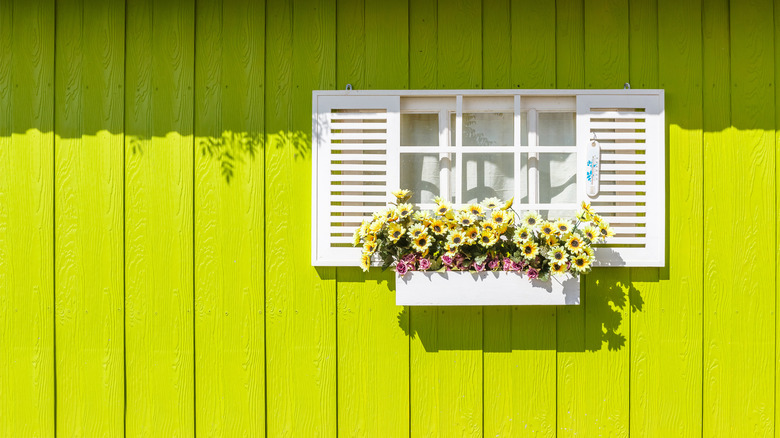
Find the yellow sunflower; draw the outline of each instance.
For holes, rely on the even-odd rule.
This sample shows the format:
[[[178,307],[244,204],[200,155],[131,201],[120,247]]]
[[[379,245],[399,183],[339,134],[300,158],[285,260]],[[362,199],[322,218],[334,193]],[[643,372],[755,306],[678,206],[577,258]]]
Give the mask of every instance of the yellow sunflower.
[[[582,210],[590,214],[591,215],[595,214],[591,207],[590,203],[586,202],[587,201],[582,201],[581,206],[581,210]]]
[[[480,233],[478,228],[476,226],[472,226],[467,229],[466,228],[465,235],[466,239],[470,242],[475,242],[479,236]]]
[[[568,220],[562,219],[558,219],[554,224],[555,229],[559,232],[563,234],[569,233],[570,232],[572,228],[572,224]]]
[[[437,205],[441,204],[445,202],[444,198],[439,197],[441,196],[436,196],[433,198],[433,202],[437,204]]]
[[[591,263],[590,259],[583,254],[577,256],[572,259],[572,268],[581,273],[585,273],[589,270]]]
[[[424,225],[418,223],[410,227],[408,232],[409,236],[413,238],[417,238],[418,236],[426,231],[426,229]]]
[[[484,209],[482,205],[478,204],[475,203],[468,206],[466,210],[471,214],[475,216],[482,216],[484,213]]]
[[[454,231],[449,234],[448,239],[448,245],[451,250],[457,249],[460,245],[465,244],[465,237],[463,233],[459,231]]]
[[[492,210],[498,208],[498,206],[502,203],[499,199],[495,197],[491,197],[486,199],[482,201],[482,205],[486,208]]]
[[[597,239],[599,235],[599,230],[592,226],[587,226],[582,229],[583,236],[587,239],[591,241],[593,241]]]
[[[543,221],[539,227],[539,229],[543,237],[548,238],[549,238],[555,234],[556,230],[553,225],[553,224],[547,221]]]
[[[540,224],[542,220],[539,214],[535,211],[528,211],[522,219],[522,223],[526,226],[533,228]]]
[[[393,210],[389,209],[382,209],[382,210],[375,212],[374,212],[372,216],[374,221],[385,222],[391,217],[392,217],[391,211]]]
[[[551,248],[547,255],[550,260],[554,263],[564,264],[565,265],[568,260],[567,254],[563,248],[559,246]]]
[[[575,234],[569,234],[564,237],[566,244],[566,248],[573,253],[580,253],[584,244],[583,240],[579,236]]]
[[[371,259],[369,255],[363,254],[361,257],[360,266],[364,272],[367,272],[369,269],[371,261]]]
[[[459,225],[464,228],[468,228],[475,223],[476,219],[471,213],[460,212],[462,213],[458,213],[458,215],[456,219],[458,221],[458,225]]]
[[[366,242],[376,242],[377,238],[377,235],[372,233],[370,233],[365,237]]]
[[[525,243],[527,240],[531,238],[531,232],[529,228],[524,226],[515,230],[514,239],[515,243],[521,244]]]
[[[535,242],[531,241],[526,241],[528,242],[523,243],[521,247],[521,252],[524,258],[530,260],[537,256],[538,250],[538,246]]]
[[[391,241],[396,242],[403,236],[406,230],[399,224],[394,223],[389,226],[388,230],[388,234]]]
[[[398,189],[400,190],[393,191],[392,194],[397,198],[399,202],[403,202],[407,200],[410,196],[410,191],[405,189]]]
[[[584,246],[583,249],[583,253],[587,256],[589,260],[593,261],[595,257],[595,254],[593,248],[589,246]]]
[[[586,211],[581,209],[577,211],[575,216],[577,220],[584,222],[590,221],[591,215]]]
[[[400,219],[404,219],[409,216],[412,212],[413,206],[410,204],[399,204],[396,210],[397,214]]]
[[[378,233],[382,228],[384,224],[383,222],[379,221],[372,221],[368,228],[368,232],[371,233]]]
[[[436,209],[436,214],[440,216],[445,216],[451,211],[451,207],[448,203],[444,202],[440,202],[442,203],[439,203]]]
[[[432,219],[430,211],[426,210],[421,210],[423,211],[418,211],[413,214],[413,218],[417,221],[425,223],[425,222],[429,222]]]
[[[433,233],[439,235],[443,235],[447,230],[447,226],[444,221],[440,219],[437,219],[432,222],[431,227]]]
[[[502,210],[497,210],[492,212],[491,217],[492,221],[498,224],[512,224],[512,214],[506,211]]]
[[[485,247],[489,247],[495,244],[498,239],[496,234],[486,230],[484,230],[480,233],[478,242]]]
[[[565,274],[567,271],[566,263],[551,263],[551,272],[554,274]]]
[[[361,238],[360,233],[360,227],[357,227],[354,232],[353,235],[353,246],[357,246],[360,245]]]
[[[498,232],[499,228],[500,228],[499,224],[496,223],[492,221],[487,221],[482,224],[482,227],[483,231],[486,230],[494,233]]]
[[[365,237],[368,234],[371,221],[364,220],[361,224],[359,233],[361,237]]]
[[[614,231],[609,225],[607,222],[601,222],[599,225],[599,237],[603,239],[609,238],[614,236],[615,235]]]
[[[501,209],[502,210],[507,210],[512,207],[514,198],[512,198],[506,202]]]
[[[427,250],[431,244],[432,240],[428,234],[425,231],[412,240],[412,246],[415,250],[419,252],[423,252]]]
[[[372,242],[366,242],[363,246],[363,253],[366,254],[370,255],[374,253],[376,249],[376,243]]]

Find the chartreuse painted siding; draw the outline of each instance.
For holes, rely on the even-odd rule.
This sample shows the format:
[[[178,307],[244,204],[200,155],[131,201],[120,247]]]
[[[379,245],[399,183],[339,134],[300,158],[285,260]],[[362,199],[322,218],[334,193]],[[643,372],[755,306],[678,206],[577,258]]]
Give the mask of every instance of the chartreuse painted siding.
[[[780,259],[778,202],[780,130],[780,1],[598,0],[545,2],[518,0],[266,0],[0,0],[0,437],[95,436],[491,436],[780,437],[778,282]],[[622,88],[626,81],[634,88],[663,88],[666,92],[667,152],[667,267],[598,270],[587,276],[582,305],[574,307],[401,308],[394,305],[392,273],[310,267],[311,90],[353,87],[357,89],[528,88]]]

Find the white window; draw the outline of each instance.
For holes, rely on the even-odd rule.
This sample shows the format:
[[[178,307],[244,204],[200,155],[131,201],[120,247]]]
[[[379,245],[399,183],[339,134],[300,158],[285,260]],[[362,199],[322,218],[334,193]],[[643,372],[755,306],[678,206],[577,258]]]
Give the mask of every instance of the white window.
[[[581,201],[587,201],[616,229],[616,236],[596,251],[598,266],[664,266],[664,151],[663,90],[481,90],[399,91],[315,91],[313,111],[313,176],[312,257],[314,265],[345,266],[358,265],[360,249],[351,247],[352,233],[362,220],[391,200],[390,191],[406,187],[414,191],[413,203],[432,209],[434,196],[441,196],[459,206],[494,196],[503,199],[515,198],[515,210],[537,210],[546,217],[572,216]]]

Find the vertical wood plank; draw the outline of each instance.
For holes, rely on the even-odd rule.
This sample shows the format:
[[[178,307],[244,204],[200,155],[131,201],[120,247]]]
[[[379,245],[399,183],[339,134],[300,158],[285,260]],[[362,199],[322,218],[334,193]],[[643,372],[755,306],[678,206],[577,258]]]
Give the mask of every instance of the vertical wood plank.
[[[780,394],[780,382],[778,378],[780,374],[780,312],[780,276],[780,213],[780,208],[780,92],[777,85],[780,81],[780,0],[774,0],[774,62],[775,116],[775,186],[775,246],[776,259],[775,280],[775,372],[775,417],[774,421],[775,437],[780,437]]]
[[[311,90],[335,88],[336,82],[336,20],[334,0],[290,1],[269,1],[267,10],[266,79],[266,130],[268,134],[265,157],[266,228],[266,278],[267,412],[274,413],[267,418],[268,436],[334,436],[337,430],[336,357],[336,302],[335,269],[310,267],[311,145]]]
[[[555,59],[557,88],[584,88],[584,15],[582,2],[573,2],[566,0],[556,0],[556,23],[555,27],[556,55]]]
[[[204,436],[263,436],[265,432],[264,277],[264,216],[263,132],[264,114],[264,3],[241,0],[224,0],[199,3],[196,11],[195,120],[195,378],[196,434]]]
[[[547,306],[517,307],[489,307],[484,307],[484,426],[486,436],[554,436],[556,423],[555,406],[556,391],[555,308]],[[555,3],[516,2],[511,5],[510,17],[511,39],[511,65],[509,83],[504,87],[553,88],[556,80],[555,61]]]
[[[417,0],[409,2],[409,29],[410,39],[409,43],[410,57],[409,73],[410,89],[436,89],[438,82],[437,74],[438,68],[438,17],[436,0]]]
[[[126,259],[126,436],[147,436],[151,434],[170,436],[194,436],[193,275],[193,139],[194,5],[192,1],[183,0],[176,2],[131,2],[127,4],[126,118],[125,231]]]
[[[122,436],[124,432],[124,299],[123,233],[124,111],[124,1],[72,0],[58,4],[56,27],[57,35],[55,92],[57,96],[55,112],[55,231],[57,382],[57,433],[64,436]]]
[[[402,317],[403,307],[395,306],[395,295],[391,288],[395,281],[393,271],[381,272],[376,268],[367,274],[356,268],[337,268],[338,290],[338,431],[340,436],[409,436],[409,340],[404,332],[409,330]],[[342,30],[347,43],[341,46],[347,53],[339,56],[338,61],[344,61],[351,78],[338,80],[361,88],[398,89],[408,88],[409,64],[408,8],[406,3],[369,0],[364,4],[343,4],[349,11],[342,12],[342,2],[339,3],[339,14],[350,14],[350,20],[339,27],[338,41],[342,41]]]
[[[483,89],[506,89],[511,88],[512,41],[511,34],[511,0],[483,0],[482,7],[482,67]]]
[[[337,21],[336,75],[337,89],[341,90],[345,89],[347,84],[351,84],[355,90],[366,89],[365,81],[366,45],[365,0],[337,0],[336,10],[337,14],[336,23]]]
[[[53,173],[54,23],[54,4],[50,1],[8,2],[0,3],[0,48],[0,146],[0,346],[0,436],[52,436],[55,432],[55,378],[53,326],[54,317],[53,264]]]
[[[625,268],[594,269],[584,280],[584,294],[580,308],[561,309],[558,313],[558,436],[592,435],[627,436],[629,431],[629,346],[627,342],[630,335],[627,299],[630,283],[629,270]],[[604,2],[584,2],[584,78],[586,88],[620,88],[628,78],[629,70],[628,2],[624,0]]]
[[[730,83],[731,101],[719,106],[731,112],[731,127],[724,138],[706,146],[704,182],[710,190],[705,191],[704,203],[705,279],[705,326],[704,435],[727,430],[736,436],[774,436],[774,388],[766,383],[773,381],[775,370],[775,267],[765,261],[775,259],[774,244],[766,236],[775,235],[776,214],[773,184],[775,178],[774,109],[774,27],[771,1],[729,3]]]
[[[631,434],[639,436],[652,436],[676,434],[691,435],[701,434],[702,298],[702,168],[702,41],[701,6],[699,1],[672,2],[661,0],[658,5],[658,33],[657,52],[659,85],[666,90],[665,112],[668,125],[668,207],[669,216],[667,269],[636,268],[631,270],[632,288],[628,291],[632,310],[642,304],[645,308],[631,314]],[[648,63],[654,58],[643,56],[643,49],[655,51],[651,37],[633,36],[640,30],[654,25],[653,18],[646,24],[649,14],[632,10],[632,84],[654,80]],[[635,67],[634,63],[645,63],[644,67]]]

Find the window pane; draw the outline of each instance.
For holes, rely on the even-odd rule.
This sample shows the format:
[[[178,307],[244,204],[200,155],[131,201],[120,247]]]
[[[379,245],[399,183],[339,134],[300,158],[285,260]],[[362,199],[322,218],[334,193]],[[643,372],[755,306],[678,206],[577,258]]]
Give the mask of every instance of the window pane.
[[[538,159],[539,187],[539,203],[575,203],[577,198],[576,187],[576,154],[572,153],[541,153]]]
[[[514,143],[514,130],[513,113],[506,112],[504,113],[463,113],[463,146],[512,146]],[[455,146],[455,139],[456,115],[451,112],[450,123],[450,145]]]
[[[572,112],[538,113],[538,133],[540,146],[575,146],[575,113]]]
[[[400,184],[402,188],[411,190],[413,194],[411,198],[411,202],[416,203],[432,203],[434,197],[440,195],[440,173],[439,154],[408,154],[402,153],[400,156],[401,171],[400,172]]]
[[[438,113],[414,114],[401,114],[400,141],[402,146],[439,146],[438,129]]]
[[[571,221],[575,218],[576,211],[572,210],[539,210],[539,214],[546,220],[552,220],[561,218],[563,219],[567,219]]]
[[[521,112],[521,146],[528,146],[528,116],[527,112]]]
[[[497,197],[503,200],[513,197],[514,175],[514,169],[513,154],[463,154],[462,203],[477,202],[489,197]]]

